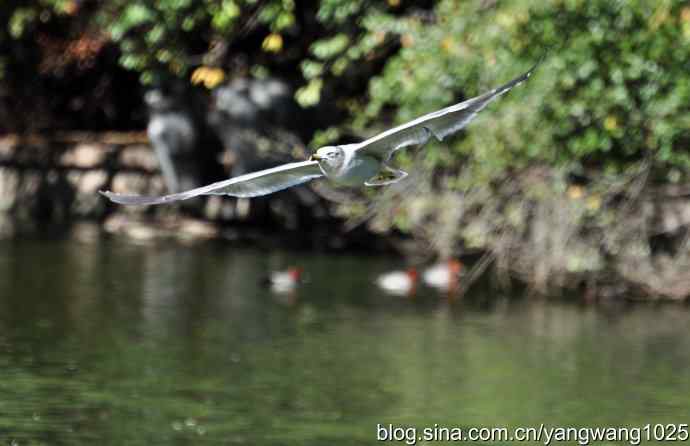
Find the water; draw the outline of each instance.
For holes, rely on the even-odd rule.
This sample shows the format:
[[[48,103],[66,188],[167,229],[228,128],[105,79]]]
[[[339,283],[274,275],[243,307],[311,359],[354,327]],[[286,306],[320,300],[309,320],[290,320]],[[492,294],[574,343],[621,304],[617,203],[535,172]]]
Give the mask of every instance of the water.
[[[0,241],[0,442],[23,445],[98,444],[150,444],[347,445],[375,444],[377,423],[421,427],[437,424],[450,427],[501,426],[642,426],[648,423],[687,423],[690,404],[690,314],[685,306],[618,305],[603,308],[511,298],[484,289],[453,303],[424,288],[413,300],[384,296],[371,283],[377,273],[403,264],[398,258],[253,251],[220,244],[144,246],[116,240],[48,240]],[[256,284],[266,270],[301,264],[311,279],[295,296],[276,296]]]

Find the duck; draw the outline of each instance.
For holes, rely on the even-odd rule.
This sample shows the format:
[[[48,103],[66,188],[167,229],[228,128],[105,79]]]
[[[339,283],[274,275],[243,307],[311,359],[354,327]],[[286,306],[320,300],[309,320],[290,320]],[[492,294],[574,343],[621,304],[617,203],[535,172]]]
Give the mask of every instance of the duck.
[[[402,271],[394,271],[382,274],[376,278],[376,285],[384,291],[390,294],[398,296],[412,296],[415,292],[418,280],[418,271],[412,267]]]
[[[428,286],[447,293],[452,293],[458,290],[460,275],[464,265],[457,259],[451,258],[447,260],[439,262],[427,268],[423,273],[423,282]]]
[[[262,279],[262,283],[268,287],[273,292],[279,294],[284,294],[292,292],[303,282],[303,268],[292,266],[283,271],[274,271]]]

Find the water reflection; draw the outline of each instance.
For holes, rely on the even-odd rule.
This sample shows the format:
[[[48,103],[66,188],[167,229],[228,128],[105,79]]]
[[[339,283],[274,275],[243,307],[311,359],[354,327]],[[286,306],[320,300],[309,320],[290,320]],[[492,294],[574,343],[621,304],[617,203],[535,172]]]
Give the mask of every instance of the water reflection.
[[[356,444],[373,442],[376,423],[464,426],[521,425],[640,425],[657,422],[686,422],[690,381],[690,346],[687,342],[690,314],[680,306],[621,306],[610,310],[482,295],[479,291],[451,303],[432,290],[420,288],[415,299],[404,300],[381,293],[372,281],[379,273],[403,265],[391,259],[251,251],[218,244],[137,246],[111,240],[98,243],[51,240],[2,241],[0,247],[0,414],[0,436],[24,444],[168,444],[172,443],[323,444]],[[265,272],[299,263],[309,274],[309,281],[298,289],[290,306],[257,284]]]

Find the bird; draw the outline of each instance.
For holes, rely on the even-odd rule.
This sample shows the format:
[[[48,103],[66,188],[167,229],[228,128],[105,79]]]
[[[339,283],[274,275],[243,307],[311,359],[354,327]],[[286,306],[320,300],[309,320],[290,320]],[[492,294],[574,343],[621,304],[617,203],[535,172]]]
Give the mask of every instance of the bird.
[[[262,279],[262,283],[268,287],[269,287],[272,292],[279,294],[289,293],[295,290],[302,282],[303,269],[300,267],[295,267],[293,266],[284,271],[274,271]]]
[[[353,187],[366,186],[383,186],[395,183],[405,178],[409,174],[390,165],[391,158],[397,150],[414,145],[422,145],[433,137],[440,141],[463,128],[472,121],[474,117],[490,103],[516,86],[528,79],[540,63],[536,63],[530,70],[508,82],[485,93],[467,100],[424,115],[411,121],[388,130],[359,143],[320,147],[308,160],[289,163],[232,178],[182,192],[159,196],[144,196],[114,193],[110,191],[98,191],[113,202],[126,205],[151,205],[169,203],[205,195],[225,195],[244,198],[263,196],[319,178],[325,177],[337,186]]]
[[[457,259],[450,258],[450,259],[437,263],[424,270],[422,275],[423,281],[427,286],[434,288],[440,291],[452,293],[458,290],[460,276],[463,266],[463,264]]]
[[[394,271],[382,274],[376,278],[376,285],[381,289],[392,295],[403,296],[410,296],[414,294],[418,280],[418,273],[415,267],[411,267],[404,271]]]

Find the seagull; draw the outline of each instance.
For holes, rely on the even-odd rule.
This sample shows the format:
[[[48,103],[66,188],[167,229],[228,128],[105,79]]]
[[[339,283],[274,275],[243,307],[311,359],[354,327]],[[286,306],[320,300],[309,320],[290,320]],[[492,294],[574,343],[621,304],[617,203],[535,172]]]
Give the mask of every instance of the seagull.
[[[225,195],[244,198],[263,196],[319,178],[325,177],[337,186],[356,187],[363,185],[370,186],[383,186],[395,183],[405,178],[408,174],[389,165],[395,151],[409,146],[425,144],[432,136],[440,142],[447,136],[459,131],[472,121],[474,117],[490,103],[516,86],[528,79],[539,63],[530,70],[505,84],[473,98],[422,116],[407,123],[395,127],[359,143],[321,147],[306,161],[294,162],[240,176],[182,192],[159,196],[146,196],[119,194],[108,191],[98,191],[115,203],[127,205],[151,205],[169,203],[205,195]]]

